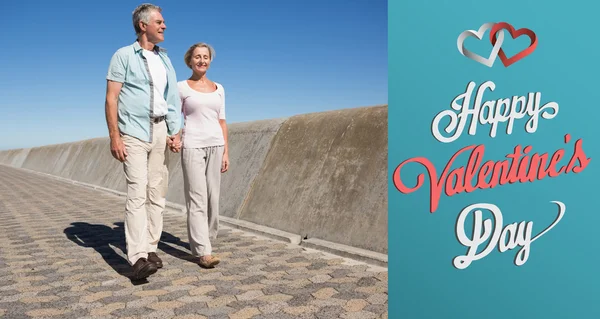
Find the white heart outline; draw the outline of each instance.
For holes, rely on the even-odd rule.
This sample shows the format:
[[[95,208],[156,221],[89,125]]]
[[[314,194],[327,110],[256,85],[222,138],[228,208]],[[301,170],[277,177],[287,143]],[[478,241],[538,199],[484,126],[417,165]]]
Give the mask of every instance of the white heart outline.
[[[504,30],[500,33],[494,46],[490,54],[489,58],[485,58],[470,51],[465,48],[464,43],[465,39],[472,36],[480,40],[482,40],[486,30],[493,28],[492,27],[497,23],[493,22],[483,24],[478,31],[472,30],[468,30],[464,31],[458,36],[457,43],[458,51],[464,56],[489,67],[492,67],[498,55],[500,49],[502,45],[504,37]]]

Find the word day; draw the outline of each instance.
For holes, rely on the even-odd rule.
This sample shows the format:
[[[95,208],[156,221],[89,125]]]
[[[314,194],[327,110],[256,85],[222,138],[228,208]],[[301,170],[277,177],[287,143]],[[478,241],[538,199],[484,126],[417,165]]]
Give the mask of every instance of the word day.
[[[558,207],[558,214],[555,220],[544,230],[532,238],[533,226],[533,221],[526,222],[514,223],[503,226],[503,215],[500,209],[495,205],[486,203],[474,204],[463,209],[459,214],[456,225],[456,235],[458,240],[463,246],[468,247],[466,254],[458,256],[453,259],[453,265],[458,269],[465,269],[470,266],[473,261],[479,260],[487,256],[497,247],[500,253],[520,247],[521,247],[515,256],[514,262],[516,266],[521,266],[526,263],[529,257],[531,244],[553,228],[563,218],[566,208],[563,202],[553,201]],[[469,226],[466,225],[466,217],[473,212],[473,225],[468,228],[474,230],[470,239],[464,230]],[[483,220],[482,215],[482,210],[486,210],[491,212],[493,218]],[[477,254],[478,247],[487,242],[486,248]]]
[[[526,96],[516,96],[483,102],[483,96],[486,90],[494,91],[497,85],[492,81],[487,81],[481,84],[477,90],[473,107],[471,109],[471,98],[476,85],[472,80],[467,86],[465,92],[455,97],[451,104],[451,109],[442,111],[435,116],[432,123],[432,134],[439,142],[448,143],[455,141],[462,135],[469,117],[472,117],[468,131],[469,135],[475,136],[478,124],[484,125],[489,124],[491,127],[489,137],[495,138],[499,124],[507,122],[506,133],[511,135],[516,120],[522,119],[527,115],[529,119],[525,126],[526,132],[533,133],[537,131],[540,116],[544,119],[552,119],[557,116],[559,108],[558,102],[551,102],[541,105],[541,92],[530,93]],[[444,131],[449,134],[454,131],[450,137],[444,137],[439,127],[442,120],[447,116],[450,120]]]

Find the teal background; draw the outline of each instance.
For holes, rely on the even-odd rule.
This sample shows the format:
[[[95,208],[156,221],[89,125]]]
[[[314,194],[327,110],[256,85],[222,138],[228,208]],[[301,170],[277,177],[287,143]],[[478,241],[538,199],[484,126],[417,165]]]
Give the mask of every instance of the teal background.
[[[600,150],[597,138],[600,134],[598,122],[600,105],[598,47],[598,4],[592,1],[389,1],[389,248],[389,318],[600,318],[600,256],[598,246],[600,239],[600,213],[597,205]],[[410,194],[402,194],[394,186],[392,179],[395,168],[406,159],[423,156],[433,162],[439,175],[452,155],[464,146],[482,143],[486,145],[484,160],[503,160],[518,144],[534,146],[532,152],[551,153],[563,147],[566,155],[561,164],[568,163],[576,140],[581,138],[586,156],[593,159],[580,174],[568,174],[531,183],[507,185],[448,197],[442,194],[438,210],[429,214],[429,178],[425,179],[424,187]],[[524,130],[527,118],[516,121],[512,135],[503,134],[507,124],[500,125],[496,138],[489,138],[490,125],[479,125],[475,137],[464,133],[457,141],[446,144],[436,141],[431,132],[431,124],[436,114],[449,108],[453,99],[464,91],[469,81],[476,81],[477,87],[486,80],[495,81],[496,91],[484,93],[484,101],[541,91],[541,104],[554,101],[559,104],[558,116],[551,120],[540,119],[537,132],[531,135]],[[513,263],[518,249],[501,253],[496,249],[483,259],[475,261],[466,270],[456,270],[452,264],[453,258],[468,251],[455,238],[456,217],[465,206],[476,203],[493,203],[502,210],[505,224],[533,220],[533,236],[545,229],[557,217],[557,207],[552,200],[565,202],[566,212],[561,222],[531,245],[529,260],[520,268]],[[456,41],[461,32],[468,29],[477,30],[484,22],[509,22],[517,29],[525,27],[534,31],[538,38],[538,47],[532,54],[507,68],[498,59],[490,69],[463,56],[458,52]],[[467,48],[485,56],[492,50],[487,31],[483,42],[470,37],[465,42]],[[402,179],[407,186],[415,186],[417,174],[427,172],[421,165],[413,164],[403,168]],[[525,35],[514,40],[508,35],[503,46],[509,58],[530,42]],[[456,159],[453,169],[467,164],[468,153]],[[571,134],[571,141],[565,145],[563,138],[566,133]]]

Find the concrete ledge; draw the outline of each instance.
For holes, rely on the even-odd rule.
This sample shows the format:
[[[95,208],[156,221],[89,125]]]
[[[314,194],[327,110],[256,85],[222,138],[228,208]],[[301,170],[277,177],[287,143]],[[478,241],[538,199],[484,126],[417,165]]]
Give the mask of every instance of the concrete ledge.
[[[252,223],[241,220],[237,220],[226,216],[219,216],[220,223],[232,228],[254,233],[273,239],[296,245],[299,245],[301,241],[301,236],[283,231]],[[166,206],[171,209],[171,211],[177,214],[184,215],[185,213],[185,207],[179,204],[167,202]]]
[[[388,255],[353,247],[331,242],[315,238],[303,239],[300,245],[305,247],[327,252],[339,256],[348,258],[383,267],[388,267]]]
[[[301,235],[291,233],[249,222],[235,219],[223,216],[219,216],[221,223],[229,227],[253,233],[276,240],[325,252],[342,257],[364,262],[368,264],[388,268],[388,255],[380,253],[327,241],[315,238],[307,239],[302,239]],[[183,215],[185,211],[185,207],[178,204],[167,202],[166,206],[172,209],[174,213]]]
[[[237,220],[225,217],[220,217],[220,221],[230,227],[242,230],[251,232],[267,237],[277,240],[296,245],[298,245],[301,243],[302,239],[300,235],[290,233],[283,231],[260,225],[248,222],[241,220]]]

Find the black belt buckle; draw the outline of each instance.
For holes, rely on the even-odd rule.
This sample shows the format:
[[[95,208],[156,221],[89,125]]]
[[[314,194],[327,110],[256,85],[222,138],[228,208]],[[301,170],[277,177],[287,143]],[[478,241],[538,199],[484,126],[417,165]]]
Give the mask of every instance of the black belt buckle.
[[[155,124],[159,123],[165,119],[165,116],[161,116],[157,117],[151,117],[151,122],[153,122]]]

